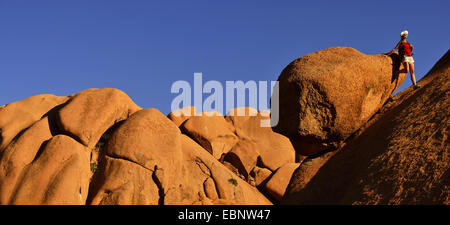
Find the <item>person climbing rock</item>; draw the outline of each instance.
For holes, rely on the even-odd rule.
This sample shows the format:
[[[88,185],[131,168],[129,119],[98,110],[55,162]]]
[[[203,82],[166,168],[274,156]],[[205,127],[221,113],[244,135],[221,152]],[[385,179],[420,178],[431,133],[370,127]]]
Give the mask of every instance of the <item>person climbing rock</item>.
[[[411,78],[411,80],[413,84],[414,89],[416,89],[421,87],[420,85],[416,83],[416,80],[414,72],[414,60],[412,56],[413,45],[411,44],[406,40],[408,35],[408,31],[406,30],[402,32],[401,32],[400,36],[401,38],[397,45],[395,47],[389,54],[393,53],[398,49],[403,65],[405,69],[406,70],[402,71],[407,73],[410,72]]]

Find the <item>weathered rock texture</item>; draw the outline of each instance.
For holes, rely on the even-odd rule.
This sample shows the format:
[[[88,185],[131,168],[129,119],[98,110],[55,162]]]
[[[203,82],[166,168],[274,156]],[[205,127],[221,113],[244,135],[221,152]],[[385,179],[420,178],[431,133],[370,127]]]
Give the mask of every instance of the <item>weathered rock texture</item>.
[[[204,148],[213,155],[216,159],[220,159],[223,155],[230,151],[233,146],[237,143],[238,139],[235,134],[235,128],[230,124],[226,122],[223,116],[219,114],[215,115],[210,115],[204,114],[200,116],[194,116],[187,119],[180,127],[183,132],[195,140]]]
[[[68,136],[62,135],[57,135],[48,141],[48,142],[43,148],[41,153],[36,155],[36,158],[22,170],[21,177],[17,180],[14,191],[9,200],[9,204],[84,204],[88,193],[90,175],[89,160],[90,153],[85,147]]]
[[[16,102],[3,106],[0,110],[0,150],[4,149],[17,134],[24,129],[28,127],[36,121],[40,119],[46,113],[54,107],[66,101],[68,97],[61,97],[47,94],[43,94],[30,97],[21,101]]]
[[[125,119],[133,113],[141,109],[124,93],[118,89],[108,88],[102,89],[89,89],[81,92],[71,97],[69,101],[58,111],[58,118],[57,122],[60,129],[62,131],[66,134],[71,136],[85,145],[92,148],[98,141],[104,132],[115,123]]]
[[[378,55],[366,55],[352,48],[346,47],[333,47],[303,56],[290,63],[282,72],[278,79],[279,83],[279,103],[280,111],[279,122],[275,130],[280,133],[290,138],[297,151],[304,155],[312,155],[327,150],[335,150],[341,141],[347,138],[364,124],[373,114],[377,112],[386,101],[402,83],[405,77],[404,73],[398,74],[399,59],[397,55],[387,56],[382,54]]]
[[[286,164],[295,163],[295,151],[289,139],[280,134],[273,132],[271,127],[260,126],[263,121],[270,121],[270,116],[266,113],[261,113],[252,108],[245,107],[233,109],[224,117],[217,113],[211,112],[187,117],[181,112],[193,112],[194,108],[184,108],[177,111],[177,115],[171,112],[168,116],[175,124],[180,126],[181,131],[205,149],[229,171],[233,172],[237,177],[244,180],[252,186],[258,187],[261,192],[268,194],[265,188],[261,185],[271,173]],[[289,174],[287,178],[289,181],[291,173]],[[275,202],[280,198],[274,198]]]
[[[189,203],[200,204],[272,204],[269,200],[254,187],[250,185],[225,167],[222,163],[218,162],[215,158],[193,140],[184,135],[182,137],[183,154],[185,162],[185,172],[184,179],[186,189],[184,193],[187,199],[192,199]]]
[[[85,204],[88,196],[91,179],[93,172],[93,158],[99,139],[107,129],[140,109],[127,95],[116,89],[107,88],[103,89],[91,89],[66,97],[61,97],[50,95],[37,95],[18,102],[12,103],[0,108],[0,125],[2,132],[2,146],[0,150],[0,204]]]
[[[33,161],[38,151],[45,142],[52,138],[49,126],[48,117],[44,117],[44,118],[36,122],[27,129],[2,152],[0,163],[0,204],[7,204],[10,202],[10,198],[16,184],[17,180],[22,172],[23,169]]]
[[[91,204],[153,204],[164,203],[165,196],[179,185],[179,176],[181,172],[182,157],[180,132],[177,126],[156,109],[145,109],[135,113],[129,118],[121,124],[112,133],[105,150],[103,162],[100,161],[100,171],[95,176],[91,184],[92,192],[89,200]]]
[[[271,127],[262,127],[260,122],[271,118],[262,114],[262,113],[250,108],[239,108],[231,110],[233,112],[246,112],[241,114],[228,114],[225,119],[233,125],[236,131],[236,134],[240,140],[235,147],[236,151],[230,153],[237,156],[242,161],[250,163],[245,167],[246,173],[247,173],[253,169],[253,162],[254,158],[247,156],[257,153],[257,163],[260,167],[264,167],[273,171],[287,163],[293,163],[295,160],[295,151],[291,143],[288,138],[273,131]],[[238,162],[235,166],[240,169],[239,163]],[[245,157],[249,160],[244,160]]]
[[[450,115],[449,111],[450,105],[450,54],[448,51],[444,56],[423,79],[418,82],[423,87],[414,91],[411,87],[397,95],[372,119],[341,149],[335,155],[330,157],[312,178],[307,183],[302,181],[308,172],[300,166],[295,173],[282,203],[287,204],[450,204],[450,178],[449,171],[450,163],[449,140]]]
[[[103,89],[89,89],[67,97],[60,97],[49,95],[34,96],[19,102],[0,107],[3,146],[0,150],[0,204],[148,204],[152,205],[201,204],[273,204],[266,196],[237,172],[233,172],[218,159],[231,151],[230,157],[236,155],[234,165],[240,164],[239,171],[249,174],[257,164],[259,152],[245,150],[245,141],[238,138],[234,126],[221,115],[213,113],[204,113],[199,116],[182,115],[181,119],[172,114],[167,117],[155,109],[141,109],[124,93],[116,89],[107,88]],[[191,137],[182,134],[178,126],[181,126]]]

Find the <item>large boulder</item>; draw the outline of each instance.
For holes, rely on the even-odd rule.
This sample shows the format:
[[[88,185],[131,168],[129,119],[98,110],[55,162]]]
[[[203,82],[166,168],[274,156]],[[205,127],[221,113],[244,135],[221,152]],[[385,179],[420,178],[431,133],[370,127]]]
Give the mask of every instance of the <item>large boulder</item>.
[[[263,186],[268,180],[272,173],[269,169],[256,166],[251,172],[251,173],[254,178],[255,184],[255,186],[259,187],[263,187]]]
[[[274,171],[283,165],[287,163],[291,163],[295,162],[295,151],[291,143],[288,138],[280,134],[273,132],[272,134],[265,137],[263,136],[259,139],[257,141],[258,148],[260,155],[259,154],[258,165],[261,167],[267,168]]]
[[[299,163],[287,163],[276,170],[273,174],[264,185],[264,188],[268,194],[274,198],[275,200],[280,201],[284,195],[287,187],[291,179],[291,177],[294,171],[299,167]]]
[[[32,162],[36,156],[43,143],[53,137],[50,130],[48,117],[45,117],[36,122],[28,128],[18,137],[12,141],[2,153],[0,159],[0,204],[8,204],[17,182],[24,168]]]
[[[241,108],[231,109],[225,118],[225,120],[231,123],[236,130],[236,134],[240,140],[240,145],[245,145],[245,148],[237,146],[240,152],[237,156],[241,158],[240,160],[246,164],[245,160],[249,160],[247,164],[249,165],[253,165],[253,158],[248,156],[256,153],[258,156],[258,165],[269,169],[273,171],[277,169],[281,166],[287,163],[293,163],[295,160],[295,150],[288,138],[278,133],[274,132],[271,127],[263,126],[264,122],[270,120],[270,116],[249,107],[245,107]],[[247,172],[251,171],[253,168],[247,167]],[[239,169],[240,165],[234,165]]]
[[[66,134],[72,137],[83,144],[89,147],[94,147],[104,132],[114,124],[127,118],[135,112],[141,109],[123,92],[117,89],[110,88],[96,89],[94,88],[85,90],[77,94],[70,96],[71,98],[58,112],[56,121],[61,131]]]
[[[204,148],[213,155],[216,159],[220,159],[223,155],[230,151],[234,145],[238,142],[238,138],[235,134],[235,128],[225,120],[223,116],[215,112],[205,113],[199,116],[194,116],[187,119],[180,127],[181,131],[196,141]]]
[[[303,56],[293,61],[284,69],[278,79],[279,83],[279,123],[274,129],[278,132],[290,138],[296,150],[303,155],[313,155],[323,151],[336,149],[340,142],[346,139],[366,122],[370,117],[375,114],[406,78],[404,73],[398,74],[400,62],[397,54],[389,56],[381,54],[375,55],[367,55],[348,47],[333,47]]]
[[[195,106],[188,106],[190,107],[186,107],[170,112],[167,117],[175,123],[178,127],[185,121],[189,118],[196,115],[196,110]]]
[[[295,170],[292,175],[290,180],[285,188],[285,191],[283,197],[287,199],[291,197],[293,193],[297,193],[306,187],[306,186],[316,174],[319,170],[333,155],[337,153],[337,151],[326,152],[326,153],[315,156],[309,156],[301,162],[299,166]]]
[[[231,163],[234,167],[238,169],[239,174],[241,174],[248,179],[250,173],[257,164],[259,154],[256,143],[246,140],[240,140],[231,150],[231,151],[226,154],[223,160]]]
[[[423,87],[415,90],[411,87],[399,93],[359,132],[340,150],[323,165],[307,184],[299,185],[289,185],[287,192],[282,203],[289,204],[450,204],[450,178],[449,174],[450,165],[448,132],[450,125],[450,77],[450,52],[448,51],[445,55],[421,81],[417,82]],[[302,183],[294,180],[296,175],[290,183]]]
[[[174,170],[171,179],[175,176],[177,167],[181,162],[181,153],[180,130],[166,117],[162,113],[155,108],[141,110],[134,114],[120,125],[112,134],[107,144],[106,151],[106,155],[113,157],[126,159],[137,163],[144,167],[152,170],[156,167],[162,170]]]
[[[182,166],[182,157],[180,131],[175,124],[171,122],[168,118],[156,109],[145,109],[135,113],[116,128],[112,133],[111,137],[108,141],[105,151],[105,159],[100,162],[100,175],[96,175],[94,180],[91,185],[93,189],[89,200],[90,204],[164,204],[165,197],[178,188]]]
[[[255,109],[250,107],[241,107],[239,108],[235,108],[230,110],[226,115],[225,120],[231,123],[235,129],[237,134],[241,139],[256,140],[261,138],[261,136],[271,135],[273,132],[270,126],[269,127],[261,125],[262,121],[266,120],[270,121],[270,115],[265,115],[259,112]]]
[[[89,196],[87,204],[98,205],[156,205],[160,203],[159,189],[153,178],[154,171],[146,168],[134,162],[125,159],[115,158],[105,155],[98,168],[99,172],[95,174],[91,183]]]
[[[69,98],[63,97],[47,94],[43,94],[30,97],[20,101],[5,105],[0,108],[0,151],[6,147],[17,134],[32,124],[40,119],[45,114],[54,107],[63,103]]]
[[[64,135],[58,135],[50,139],[33,161],[23,170],[19,180],[18,180],[10,200],[9,204],[17,204],[21,205],[26,204],[49,204],[80,205],[85,204],[88,193],[90,177],[89,158],[90,152],[87,148],[71,138]]]
[[[265,205],[272,204],[269,200],[254,187],[250,185],[228,169],[223,164],[219,162],[203,148],[194,141],[185,135],[182,135],[182,145],[185,170],[180,176],[180,179],[184,179],[184,197],[183,201],[179,201],[181,204],[186,201],[190,204],[228,204],[251,205]]]

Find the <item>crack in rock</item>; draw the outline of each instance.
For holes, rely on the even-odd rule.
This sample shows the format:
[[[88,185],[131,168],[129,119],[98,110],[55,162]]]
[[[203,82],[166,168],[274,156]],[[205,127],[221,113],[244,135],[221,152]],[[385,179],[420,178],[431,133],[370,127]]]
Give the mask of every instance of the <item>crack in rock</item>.
[[[158,201],[158,205],[164,205],[164,201],[165,195],[164,188],[161,181],[161,178],[158,177],[158,175],[162,175],[158,173],[158,171],[162,171],[160,168],[159,170],[157,165],[155,165],[152,175],[152,178],[158,189],[159,198]]]

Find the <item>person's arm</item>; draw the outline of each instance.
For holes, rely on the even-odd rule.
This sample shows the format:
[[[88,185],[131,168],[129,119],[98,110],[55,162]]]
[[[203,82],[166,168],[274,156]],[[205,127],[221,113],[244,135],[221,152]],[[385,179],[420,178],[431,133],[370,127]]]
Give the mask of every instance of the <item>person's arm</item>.
[[[390,53],[394,53],[396,50],[397,52],[397,50],[399,47],[401,43],[401,41],[399,41],[397,45],[395,47]]]

